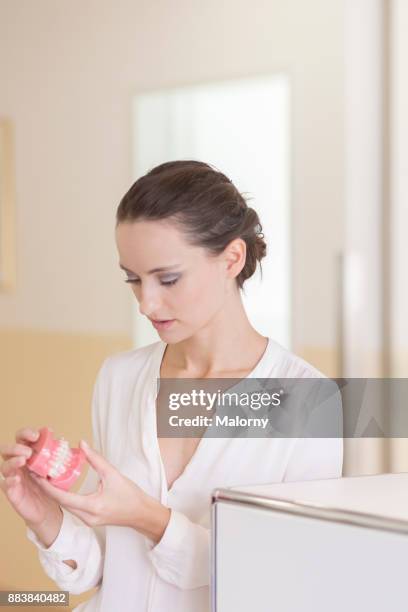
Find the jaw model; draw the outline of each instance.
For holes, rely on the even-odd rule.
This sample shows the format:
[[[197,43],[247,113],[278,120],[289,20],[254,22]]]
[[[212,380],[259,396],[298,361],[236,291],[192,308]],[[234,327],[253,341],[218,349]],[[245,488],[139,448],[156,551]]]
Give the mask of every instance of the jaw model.
[[[68,490],[80,475],[82,466],[86,459],[82,449],[76,448],[70,448],[69,443],[63,438],[55,439],[51,430],[45,427],[38,430],[40,434],[38,440],[30,445],[33,450],[31,457],[27,460],[26,464],[28,468],[40,476],[47,478],[52,485],[64,490]]]

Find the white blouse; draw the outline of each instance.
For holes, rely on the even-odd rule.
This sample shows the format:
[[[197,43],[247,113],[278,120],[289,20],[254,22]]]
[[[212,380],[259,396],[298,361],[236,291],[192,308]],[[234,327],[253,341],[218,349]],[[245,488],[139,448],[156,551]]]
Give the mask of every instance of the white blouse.
[[[75,612],[210,612],[210,559],[211,495],[214,488],[340,477],[342,472],[343,447],[342,438],[216,438],[203,436],[190,462],[169,489],[157,439],[156,414],[157,381],[166,343],[160,340],[148,346],[115,354],[105,359],[97,375],[92,401],[93,446],[114,466],[149,494],[171,509],[170,520],[160,541],[156,543],[134,529],[121,526],[90,527],[63,508],[63,522],[58,536],[49,548],[44,547],[33,532],[27,528],[27,537],[38,547],[39,559],[45,571],[60,589],[79,594],[97,586],[97,590],[89,600],[75,608]],[[265,352],[248,378],[285,378],[324,377],[322,373],[270,338]],[[86,477],[78,492],[85,494],[97,489],[97,473],[89,467]],[[74,559],[77,563],[76,570],[63,563],[63,559]]]

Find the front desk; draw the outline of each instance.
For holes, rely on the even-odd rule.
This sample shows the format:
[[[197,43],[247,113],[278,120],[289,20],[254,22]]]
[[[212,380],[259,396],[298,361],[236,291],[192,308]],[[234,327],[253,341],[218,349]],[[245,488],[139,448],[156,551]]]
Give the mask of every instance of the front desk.
[[[214,490],[212,498],[212,559],[211,594],[212,612],[406,612],[408,607],[408,474],[404,473],[242,487]]]

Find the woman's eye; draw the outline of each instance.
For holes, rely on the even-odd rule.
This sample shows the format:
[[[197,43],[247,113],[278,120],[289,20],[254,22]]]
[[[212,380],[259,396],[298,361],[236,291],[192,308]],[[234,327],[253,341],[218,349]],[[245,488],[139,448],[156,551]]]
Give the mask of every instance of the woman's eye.
[[[161,284],[163,285],[170,286],[175,284],[178,280],[178,278],[177,278],[166,281],[162,281]],[[136,284],[140,283],[140,279],[125,279],[124,283],[125,282],[128,283],[132,283]]]
[[[162,281],[161,285],[174,285],[178,280],[178,278],[177,278],[170,280],[166,281]]]

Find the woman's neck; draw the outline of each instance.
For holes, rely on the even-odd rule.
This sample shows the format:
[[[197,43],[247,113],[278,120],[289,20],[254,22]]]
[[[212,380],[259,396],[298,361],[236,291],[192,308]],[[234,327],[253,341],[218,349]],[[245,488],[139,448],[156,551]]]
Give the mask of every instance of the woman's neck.
[[[219,377],[231,374],[231,377],[244,376],[253,369],[262,356],[269,340],[253,328],[249,321],[240,298],[234,309],[221,310],[207,325],[191,336],[181,341],[167,346],[162,362],[160,375],[170,374],[188,378],[193,377],[202,378]]]

